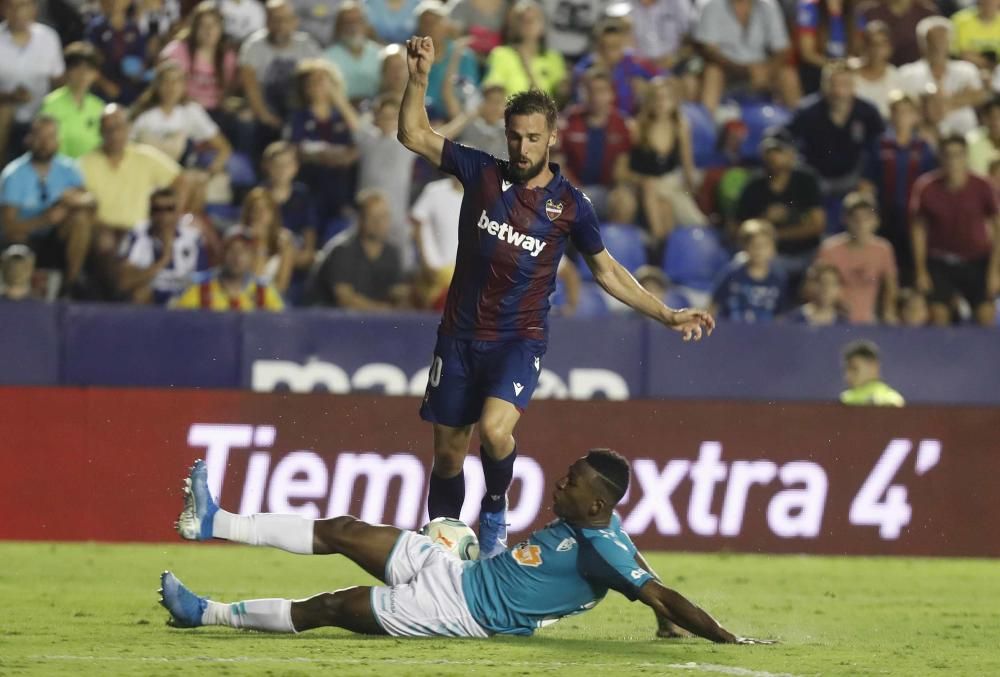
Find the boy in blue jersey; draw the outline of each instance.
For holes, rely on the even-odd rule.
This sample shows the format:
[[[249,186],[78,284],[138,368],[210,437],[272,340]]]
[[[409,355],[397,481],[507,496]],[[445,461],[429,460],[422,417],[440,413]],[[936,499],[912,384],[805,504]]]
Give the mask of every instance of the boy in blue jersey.
[[[435,61],[433,41],[425,36],[407,40],[409,77],[399,113],[398,138],[407,148],[459,179],[464,187],[455,270],[439,330],[420,416],[433,425],[434,455],[428,501],[429,517],[460,517],[465,495],[464,464],[474,426],[478,424],[486,491],[479,512],[481,558],[488,559],[506,549],[506,498],[517,453],[513,432],[537,385],[547,342],[548,299],[554,290],[558,264],[570,239],[604,290],[623,303],[696,341],[715,326],[710,314],[696,310],[672,310],[642,288],[628,271],[609,256],[600,238],[599,222],[589,199],[563,177],[557,165],[549,162],[550,149],[557,141],[557,109],[551,98],[538,90],[517,93],[508,100],[505,111],[505,129],[509,161],[446,140],[431,128],[425,108],[429,72]]]
[[[225,604],[192,594],[170,571],[161,575],[161,604],[169,610],[174,627],[221,626],[290,633],[321,627],[340,627],[359,633],[408,637],[487,637],[498,634],[531,635],[535,629],[593,608],[612,589],[655,610],[662,631],[674,624],[699,636],[721,643],[758,643],[732,634],[682,595],[662,585],[627,536],[613,510],[628,488],[629,464],[622,456],[608,449],[595,449],[574,463],[555,487],[552,506],[557,519],[513,548],[490,560],[462,561],[424,535],[387,526],[371,525],[349,516],[315,520],[296,515],[236,515],[219,509],[208,489],[206,464],[197,460],[190,473],[184,508],[176,524],[180,536],[190,540],[224,539],[254,545],[270,546],[301,554],[343,554],[386,585],[373,587],[361,586],[320,594],[306,600],[262,599]]]

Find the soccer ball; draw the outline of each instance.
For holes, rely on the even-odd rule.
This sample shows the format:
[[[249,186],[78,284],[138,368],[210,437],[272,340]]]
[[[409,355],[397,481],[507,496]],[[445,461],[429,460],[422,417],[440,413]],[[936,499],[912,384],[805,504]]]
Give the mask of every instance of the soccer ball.
[[[460,520],[446,517],[437,517],[421,529],[420,533],[430,538],[433,542],[438,544],[455,556],[463,560],[474,560],[478,558],[479,552],[479,545],[477,537],[473,530]]]

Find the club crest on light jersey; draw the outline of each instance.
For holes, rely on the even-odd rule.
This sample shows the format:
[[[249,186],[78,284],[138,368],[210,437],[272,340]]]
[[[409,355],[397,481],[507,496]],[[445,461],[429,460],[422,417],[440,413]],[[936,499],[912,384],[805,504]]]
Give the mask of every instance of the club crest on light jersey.
[[[551,199],[548,199],[545,204],[545,212],[550,221],[557,219],[562,214],[563,208],[563,202],[555,202]]]

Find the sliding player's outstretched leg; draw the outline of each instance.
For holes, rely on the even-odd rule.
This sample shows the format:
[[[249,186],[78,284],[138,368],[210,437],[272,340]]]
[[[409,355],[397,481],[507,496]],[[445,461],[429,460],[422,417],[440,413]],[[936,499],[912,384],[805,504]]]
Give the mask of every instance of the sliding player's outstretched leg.
[[[364,634],[385,634],[375,617],[371,605],[371,587],[355,587],[317,595],[305,600],[296,601],[278,598],[249,600],[232,603],[215,602],[192,592],[171,572],[161,574],[160,602],[170,613],[169,625],[180,628],[190,628],[213,625],[270,632],[291,633],[322,627],[338,627]]]
[[[349,516],[315,520],[297,515],[265,513],[239,515],[220,509],[208,489],[206,464],[199,459],[192,467],[186,482],[184,507],[176,523],[177,532],[185,539],[194,540],[222,539],[250,545],[274,547],[297,554],[340,554],[346,556],[377,578],[384,579],[387,561],[402,531],[392,526],[372,525]]]

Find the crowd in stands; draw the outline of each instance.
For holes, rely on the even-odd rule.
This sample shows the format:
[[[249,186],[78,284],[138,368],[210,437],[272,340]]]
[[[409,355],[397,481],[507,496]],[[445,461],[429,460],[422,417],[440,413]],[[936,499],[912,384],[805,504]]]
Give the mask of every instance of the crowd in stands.
[[[272,310],[313,305],[368,311],[441,309],[454,265],[462,184],[409,153],[396,138],[399,103],[408,76],[404,41],[416,33],[433,39],[437,59],[429,78],[427,109],[435,129],[449,138],[506,158],[503,112],[506,96],[531,88],[549,92],[562,109],[553,161],[593,199],[608,250],[668,304],[708,307],[729,321],[809,324],[995,325],[1000,283],[1000,0],[266,0],[0,0],[0,299],[117,302],[219,310]],[[593,316],[628,311],[600,293],[584,264],[570,251],[550,300],[558,313]]]

